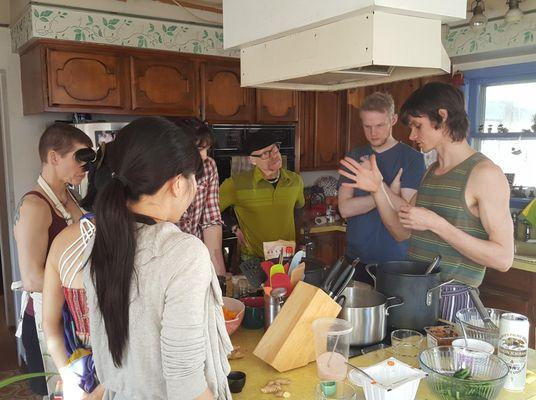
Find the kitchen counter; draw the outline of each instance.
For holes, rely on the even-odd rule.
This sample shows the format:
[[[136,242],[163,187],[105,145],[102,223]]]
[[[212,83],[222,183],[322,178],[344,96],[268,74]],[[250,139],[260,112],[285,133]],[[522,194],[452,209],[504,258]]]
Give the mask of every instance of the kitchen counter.
[[[513,261],[512,268],[522,270],[529,272],[536,272],[536,258],[522,255],[516,254]],[[337,232],[346,233],[346,226],[339,221],[333,224],[317,225],[312,225],[309,232],[313,235],[318,234],[327,234],[331,232]],[[301,233],[303,236],[303,228]],[[536,247],[536,244],[533,245]]]
[[[253,355],[253,351],[263,334],[263,329],[249,330],[240,327],[231,337],[234,346],[240,346],[240,350],[246,354],[244,358],[231,361],[232,370],[238,370],[247,373],[246,384],[241,393],[233,394],[233,400],[260,400],[277,399],[273,394],[261,394],[260,389],[270,380],[281,377],[292,379],[292,384],[284,388],[291,393],[290,400],[315,400],[314,391],[316,385],[319,381],[316,372],[316,364],[313,362],[306,366],[283,373],[280,373]],[[536,373],[530,372],[527,378],[527,385],[524,392],[518,393],[503,391],[497,400],[509,400],[536,399]],[[364,367],[380,362],[391,356],[389,349],[384,349],[350,359],[351,363],[357,366]],[[421,400],[427,400],[440,399],[429,390],[424,380],[419,386],[416,399]],[[528,369],[536,372],[536,350],[529,349]],[[357,388],[358,400],[364,399],[363,390]]]

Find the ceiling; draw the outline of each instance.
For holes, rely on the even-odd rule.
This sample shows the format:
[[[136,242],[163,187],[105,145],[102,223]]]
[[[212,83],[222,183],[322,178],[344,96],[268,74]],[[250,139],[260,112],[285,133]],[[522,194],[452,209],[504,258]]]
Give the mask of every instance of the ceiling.
[[[503,16],[507,9],[507,0],[484,0],[485,8],[485,14],[490,18],[494,18]],[[215,10],[222,10],[222,4],[223,0],[175,0],[177,1],[185,6],[192,5],[194,6],[205,7]],[[533,10],[536,9],[536,0],[522,0],[519,8],[523,11]],[[467,0],[467,9],[470,10],[474,0]],[[173,3],[173,0],[156,0],[167,3]],[[451,25],[458,25],[466,23],[465,21],[463,22],[457,22]],[[468,14],[468,20],[471,16],[470,12]]]

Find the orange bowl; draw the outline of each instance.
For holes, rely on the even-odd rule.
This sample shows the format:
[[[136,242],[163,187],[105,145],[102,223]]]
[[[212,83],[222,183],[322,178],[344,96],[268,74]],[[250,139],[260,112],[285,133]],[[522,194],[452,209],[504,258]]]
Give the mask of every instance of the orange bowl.
[[[229,335],[232,335],[238,328],[242,322],[244,317],[245,305],[240,301],[236,299],[228,297],[223,297],[224,306],[228,311],[239,312],[234,319],[225,321],[227,331]]]

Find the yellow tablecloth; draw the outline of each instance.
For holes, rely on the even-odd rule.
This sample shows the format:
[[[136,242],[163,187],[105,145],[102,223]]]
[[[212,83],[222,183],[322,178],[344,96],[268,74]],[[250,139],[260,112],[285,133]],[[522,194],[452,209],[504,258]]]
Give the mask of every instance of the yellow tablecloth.
[[[230,337],[234,346],[240,346],[240,350],[245,353],[245,358],[231,361],[231,369],[246,372],[246,385],[241,393],[233,394],[233,400],[266,400],[270,399],[277,400],[273,394],[262,394],[260,390],[268,381],[280,377],[292,379],[292,384],[284,388],[292,394],[290,400],[315,400],[314,388],[319,382],[316,371],[316,366],[314,362],[304,367],[292,370],[285,373],[280,373],[253,355],[253,351],[263,334],[263,329],[255,330],[248,330],[241,327]],[[536,373],[529,372],[525,391],[521,393],[510,392],[503,390],[498,399],[503,400],[536,400]],[[375,364],[391,356],[389,349],[384,349],[351,359],[352,364],[363,367]],[[422,380],[417,393],[416,400],[430,400],[439,399],[429,389],[425,382]],[[528,370],[536,372],[536,350],[529,349]],[[357,399],[362,400],[364,396],[360,387],[357,391]]]

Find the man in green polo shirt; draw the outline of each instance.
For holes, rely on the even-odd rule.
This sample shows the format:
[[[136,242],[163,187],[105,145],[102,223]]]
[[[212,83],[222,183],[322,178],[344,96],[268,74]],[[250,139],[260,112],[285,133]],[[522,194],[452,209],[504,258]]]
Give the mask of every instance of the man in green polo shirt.
[[[282,167],[282,159],[279,149],[279,144],[273,134],[261,130],[255,134],[250,136],[244,145],[244,152],[249,155],[249,160],[253,166],[252,170],[231,177],[225,180],[220,187],[220,212],[233,205],[238,221],[238,229],[236,233],[239,238],[243,235],[242,258],[256,257],[263,258],[263,242],[279,240],[295,240],[295,232],[294,209],[304,207],[303,181],[299,175]]]

